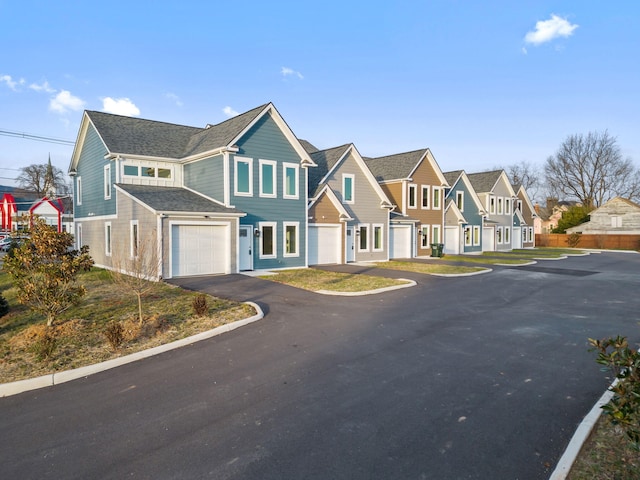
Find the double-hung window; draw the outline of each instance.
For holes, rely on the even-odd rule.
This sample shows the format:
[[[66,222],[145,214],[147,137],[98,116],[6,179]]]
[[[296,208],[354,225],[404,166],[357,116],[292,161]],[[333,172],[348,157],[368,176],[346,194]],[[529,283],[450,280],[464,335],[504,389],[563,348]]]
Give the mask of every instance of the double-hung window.
[[[260,240],[260,249],[259,254],[260,258],[276,258],[276,222],[259,222]]]
[[[502,244],[503,242],[503,228],[502,226],[498,226],[496,230],[496,241],[498,244]]]
[[[511,214],[511,199],[509,198],[505,198],[505,214]]]
[[[409,184],[408,187],[408,208],[414,209],[417,208],[417,185],[413,184]]]
[[[112,231],[111,222],[106,222],[105,225],[105,255],[107,256],[111,256],[112,254]]]
[[[464,208],[464,191],[456,191],[456,205],[458,209],[462,212],[463,212]]]
[[[422,185],[421,188],[421,207],[424,209],[429,209],[430,207],[430,187],[427,185]]]
[[[494,215],[496,212],[496,200],[495,196],[492,195],[488,197],[488,205],[489,213],[490,215]]]
[[[111,166],[112,165],[108,164],[104,166],[104,199],[107,200],[111,198],[112,183],[111,180]]]
[[[429,248],[429,241],[430,237],[429,230],[429,226],[424,225],[421,228],[420,234],[421,238],[421,244],[420,244],[423,249]]]
[[[82,188],[82,179],[79,175],[76,179],[76,204],[78,205],[82,205],[82,193],[83,195]]]
[[[433,225],[432,228],[432,243],[441,243],[441,229],[440,225]]]
[[[480,226],[473,226],[473,245],[475,246],[479,246],[480,244]]]
[[[299,243],[299,238],[298,234],[299,230],[299,222],[283,222],[284,234],[284,257],[292,257],[299,256],[299,251],[298,247]]]
[[[354,190],[355,176],[352,174],[343,174],[342,178],[342,182],[343,202],[346,204],[354,204],[354,198],[355,194]]]
[[[362,224],[358,226],[359,241],[358,239],[358,251],[369,251],[369,225]]]
[[[283,192],[283,198],[288,199],[297,199],[299,196],[299,184],[298,177],[299,179],[298,170],[299,166],[297,164],[287,163],[283,163],[283,181],[284,185]]]
[[[437,210],[441,208],[441,197],[442,189],[438,187],[433,187],[432,192],[433,190],[433,196],[432,209],[436,209]]]
[[[467,225],[464,229],[464,245],[467,246],[471,246],[472,244],[472,227],[468,226]]]
[[[498,197],[497,200],[497,215],[502,215],[503,213],[503,199],[502,197]]]
[[[505,227],[504,230],[504,242],[505,244],[509,244],[511,242],[510,237],[510,227]]]
[[[383,250],[383,225],[373,225],[373,247],[371,251],[378,252]]]
[[[276,197],[276,162],[268,160],[260,159],[259,162],[259,169],[260,197],[265,197],[272,198]]]
[[[253,196],[253,159],[240,157],[235,157],[234,160],[235,177],[234,188],[234,194],[238,196]]]

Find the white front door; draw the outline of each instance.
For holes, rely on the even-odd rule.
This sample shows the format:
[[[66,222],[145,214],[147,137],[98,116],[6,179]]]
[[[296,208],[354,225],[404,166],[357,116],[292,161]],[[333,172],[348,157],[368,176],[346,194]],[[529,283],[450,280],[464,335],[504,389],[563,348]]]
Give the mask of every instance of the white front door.
[[[252,270],[253,268],[253,243],[252,226],[239,226],[239,271]]]
[[[345,245],[346,257],[346,261],[347,263],[355,261],[355,246],[354,242],[355,238],[355,227],[351,226],[346,228],[346,241]]]

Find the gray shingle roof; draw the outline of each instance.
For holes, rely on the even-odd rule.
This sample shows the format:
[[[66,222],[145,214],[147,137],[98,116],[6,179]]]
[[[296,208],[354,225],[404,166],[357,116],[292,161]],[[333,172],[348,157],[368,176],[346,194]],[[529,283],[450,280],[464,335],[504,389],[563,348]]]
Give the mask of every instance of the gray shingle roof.
[[[336,164],[350,146],[350,144],[344,145],[325,150],[310,153],[311,159],[317,164],[317,168],[309,169],[308,176],[308,188],[310,196],[314,196],[317,189],[321,188],[319,183],[322,179]]]
[[[499,178],[503,171],[504,170],[494,170],[496,171],[483,172],[471,174],[467,174],[467,176],[474,189],[477,193],[484,193],[492,191],[492,190]]]
[[[119,184],[115,184],[121,189],[137,199],[154,210],[160,212],[183,212],[196,213],[227,214],[242,214],[242,212],[234,208],[225,207],[200,195],[186,189],[177,187],[163,187],[143,185]]]
[[[365,162],[378,182],[385,181],[398,180],[408,178],[411,173],[427,152],[428,148],[414,151],[374,158],[365,158]]]
[[[311,154],[319,151],[319,149],[312,144],[306,140],[300,139],[298,139],[298,140],[307,153]]]
[[[452,187],[454,184],[458,179],[463,172],[463,170],[455,170],[457,171],[443,172],[443,176],[444,176],[448,184]]]
[[[226,146],[263,111],[268,104],[266,104],[215,125],[200,128],[110,114],[94,111],[86,112],[111,153],[115,153],[180,159]]]

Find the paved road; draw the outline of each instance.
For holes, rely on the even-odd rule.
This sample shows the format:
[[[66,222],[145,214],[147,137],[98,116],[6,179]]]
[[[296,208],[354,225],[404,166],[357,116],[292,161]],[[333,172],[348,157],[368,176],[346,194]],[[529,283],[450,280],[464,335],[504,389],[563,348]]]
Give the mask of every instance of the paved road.
[[[606,388],[605,377],[587,350],[587,338],[619,334],[637,335],[640,277],[640,255],[609,253],[539,263],[531,267],[499,268],[489,274],[463,278],[440,278],[411,274],[399,274],[419,281],[416,287],[368,297],[326,297],[240,275],[183,280],[177,283],[225,296],[258,302],[268,315],[260,322],[200,343],[70,383],[0,399],[0,478],[25,479],[65,478],[240,479],[547,479],[579,422]]]

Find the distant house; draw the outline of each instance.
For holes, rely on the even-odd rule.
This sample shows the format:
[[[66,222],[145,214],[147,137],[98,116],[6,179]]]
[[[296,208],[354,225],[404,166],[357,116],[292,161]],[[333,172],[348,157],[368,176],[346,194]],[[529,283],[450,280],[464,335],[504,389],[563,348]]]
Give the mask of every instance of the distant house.
[[[640,234],[640,205],[630,200],[620,197],[615,197],[590,213],[590,220],[580,225],[567,229],[566,233],[601,234]]]
[[[389,259],[389,212],[393,206],[369,169],[355,146],[350,144],[324,150],[318,150],[308,142],[300,141],[317,166],[309,172],[309,265],[353,262],[354,261],[384,261]]]
[[[7,232],[15,231],[27,227],[30,215],[30,209],[42,198],[36,193],[21,189],[10,187],[0,187],[0,209],[1,219],[0,230]]]
[[[522,185],[512,185],[513,189],[516,193],[516,207],[514,213],[514,242],[513,244],[514,248],[533,248],[535,245],[534,227],[535,221],[538,216],[534,207],[525,189]]]
[[[382,157],[365,159],[367,165],[389,199],[396,207],[391,216],[389,240],[390,249],[389,258],[406,258],[414,256],[431,255],[431,245],[444,242],[445,190],[449,185],[429,148],[419,150]]]
[[[460,170],[444,173],[445,178],[451,187],[447,189],[446,200],[444,238],[444,254],[469,254],[482,252],[482,236],[483,220],[487,213],[485,207],[475,191],[464,171]]]
[[[534,209],[537,216],[534,220],[534,234],[547,234],[557,227],[559,221],[562,217],[563,212],[567,211],[572,206],[580,205],[580,203],[575,201],[559,201],[554,198],[547,198],[545,206],[541,206],[537,203],[535,204]]]
[[[49,225],[55,227],[58,232],[68,232],[73,233],[73,215],[70,213],[69,202],[64,201],[68,199],[52,199],[44,197],[33,204],[29,209],[29,214],[32,219],[35,216],[44,220]]]
[[[484,251],[512,250],[514,214],[514,204],[517,198],[515,193],[504,170],[493,171],[469,174],[468,177],[472,186],[486,209],[487,215],[484,220],[482,245]]]

